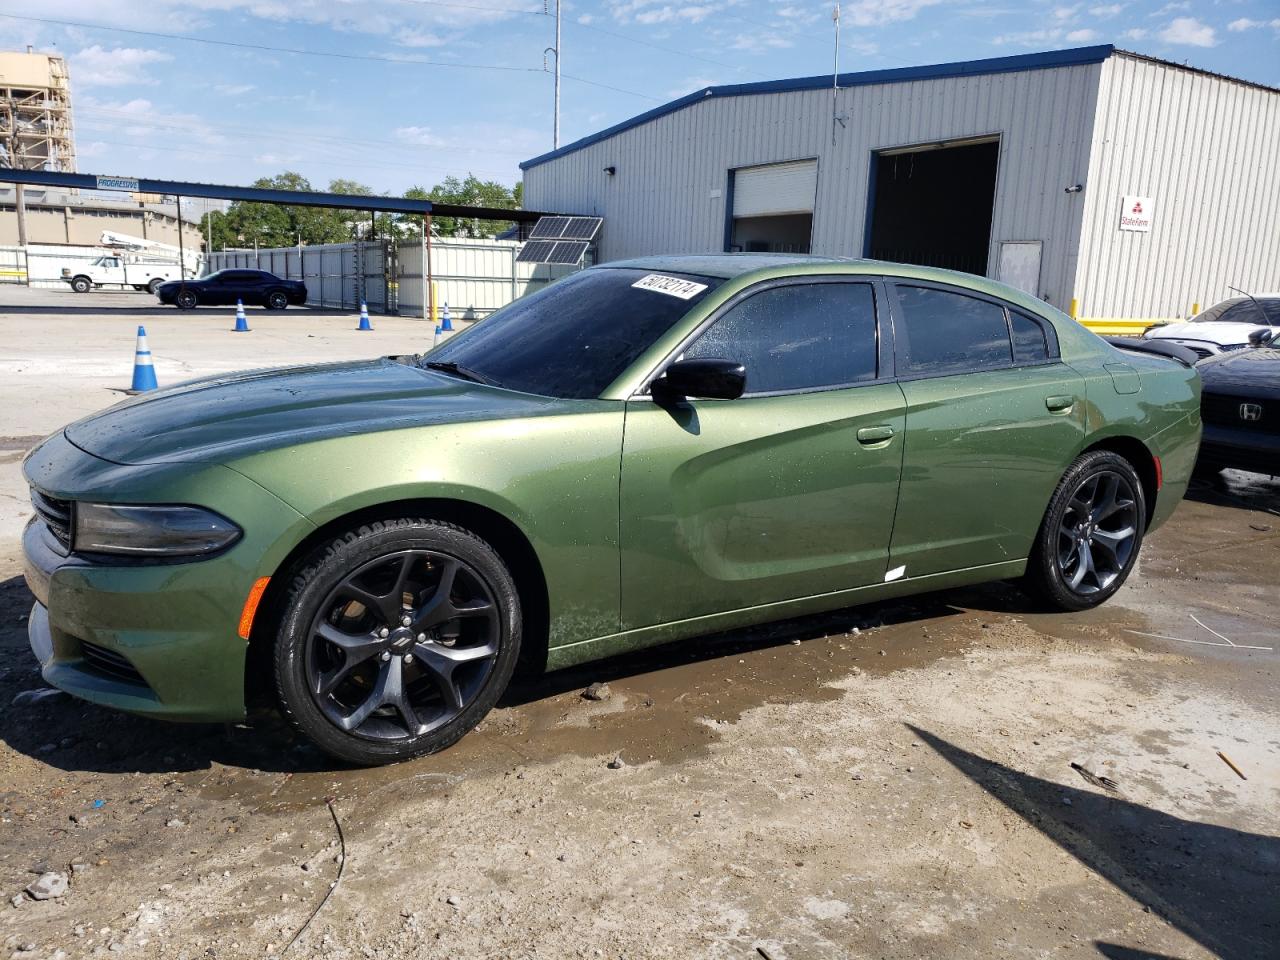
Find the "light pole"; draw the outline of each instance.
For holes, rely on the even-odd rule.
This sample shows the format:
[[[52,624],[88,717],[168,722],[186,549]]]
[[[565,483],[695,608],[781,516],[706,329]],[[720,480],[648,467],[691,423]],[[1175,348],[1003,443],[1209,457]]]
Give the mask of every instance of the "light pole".
[[[554,87],[553,138],[553,149],[558,149],[559,145],[560,109],[561,51],[561,11],[560,0],[556,0],[555,11],[555,46],[544,48],[544,70],[546,53],[553,54],[555,58]],[[547,6],[549,0],[544,0],[544,13],[549,13]]]

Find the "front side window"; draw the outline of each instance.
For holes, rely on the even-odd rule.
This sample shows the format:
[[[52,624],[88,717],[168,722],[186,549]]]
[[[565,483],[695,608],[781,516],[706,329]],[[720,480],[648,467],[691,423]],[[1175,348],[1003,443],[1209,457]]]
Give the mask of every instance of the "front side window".
[[[899,285],[896,289],[903,322],[895,327],[898,375],[937,376],[1010,366],[1013,358],[1010,336],[1003,307],[988,301],[940,289]]]
[[[545,396],[584,399],[597,397],[664,333],[724,281],[716,277],[629,268],[595,267],[567,277],[512,303],[430,352],[422,362],[426,366],[453,372],[497,386]]]
[[[766,289],[734,305],[683,352],[684,358],[715,358],[737,361],[746,367],[746,392],[754,394],[825,388],[876,379],[877,371],[876,315],[873,288],[869,283],[826,282],[783,285]]]

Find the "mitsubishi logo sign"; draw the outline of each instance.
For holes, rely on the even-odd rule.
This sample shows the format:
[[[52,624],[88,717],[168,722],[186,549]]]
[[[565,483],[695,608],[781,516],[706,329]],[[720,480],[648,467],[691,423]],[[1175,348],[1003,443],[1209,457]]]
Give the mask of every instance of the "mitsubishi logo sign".
[[[1150,197],[1124,196],[1123,200],[1119,225],[1119,229],[1123,231],[1148,232],[1152,229],[1153,215],[1153,202]]]
[[[1239,408],[1239,415],[1241,420],[1251,422],[1255,422],[1260,420],[1262,415],[1262,408],[1260,404],[1252,403],[1242,403]]]

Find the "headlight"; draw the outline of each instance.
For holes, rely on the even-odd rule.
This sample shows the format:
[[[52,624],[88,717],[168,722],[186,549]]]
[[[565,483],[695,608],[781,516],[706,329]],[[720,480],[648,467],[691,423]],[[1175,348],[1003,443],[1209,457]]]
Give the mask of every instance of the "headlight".
[[[73,549],[77,551],[139,556],[193,557],[216,552],[235,542],[242,532],[235,524],[210,510],[188,506],[119,505],[77,502],[74,508],[74,526]]]

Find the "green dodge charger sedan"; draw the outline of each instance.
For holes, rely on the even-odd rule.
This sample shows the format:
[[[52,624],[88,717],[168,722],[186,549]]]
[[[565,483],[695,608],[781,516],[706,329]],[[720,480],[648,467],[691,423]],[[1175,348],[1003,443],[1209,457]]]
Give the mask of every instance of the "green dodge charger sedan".
[[[248,692],[268,684],[295,726],[334,756],[363,765],[395,761],[445,748],[479,722],[505,689],[520,656],[550,669],[718,630],[958,585],[1018,577],[1050,607],[1074,611],[1102,603],[1123,585],[1146,533],[1167,519],[1184,493],[1200,442],[1198,375],[1173,359],[1118,350],[1042,302],[990,280],[928,268],[810,257],[743,255],[648,258],[593,267],[521,299],[426,354],[209,377],[130,399],[51,435],[24,461],[36,514],[24,533],[25,575],[36,598],[28,635],[47,682],[85,699],[147,716],[208,721],[242,718]]]

